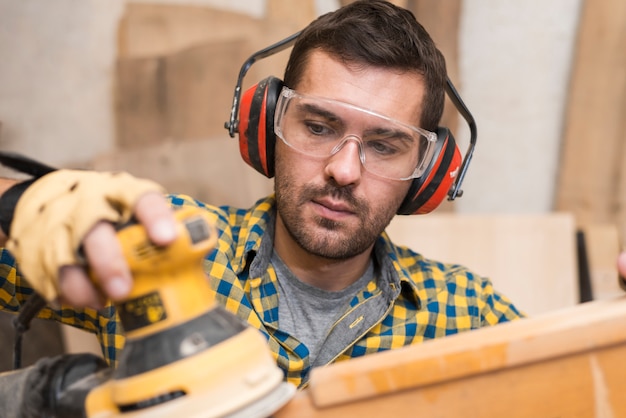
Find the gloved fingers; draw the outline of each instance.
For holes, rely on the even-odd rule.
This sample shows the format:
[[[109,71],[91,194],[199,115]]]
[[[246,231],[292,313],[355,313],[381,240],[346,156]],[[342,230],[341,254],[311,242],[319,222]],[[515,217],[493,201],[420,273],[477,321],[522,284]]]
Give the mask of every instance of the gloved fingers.
[[[132,219],[137,202],[145,195],[163,193],[162,188],[154,182],[135,178],[125,173],[102,173],[67,170],[58,170],[39,178],[23,192],[16,205],[7,247],[15,257],[22,273],[37,292],[50,302],[59,296],[58,272],[61,266],[79,265],[83,260],[78,251],[86,237],[100,221],[108,221],[117,224],[123,224]],[[96,251],[90,251],[88,261],[92,263],[100,261],[95,267],[97,277],[104,278],[103,287],[112,298],[126,293],[124,286],[130,287],[129,274],[121,254],[110,253],[100,244],[95,250],[104,252],[102,258]],[[112,246],[109,251],[119,251],[114,240],[105,238]],[[107,277],[123,279],[108,281]],[[105,267],[105,262],[113,263]]]
[[[60,302],[76,307],[81,308],[89,307],[95,309],[102,309],[105,305],[105,300],[102,294],[98,292],[93,282],[88,275],[84,267],[74,265],[61,267],[59,274],[59,283],[60,293],[59,298]]]
[[[158,245],[165,245],[169,244],[175,240],[177,233],[176,225],[171,207],[162,194],[154,192],[149,192],[142,196],[137,202],[135,209],[135,216],[141,224],[145,225],[147,230],[148,236],[152,242]]]
[[[92,279],[105,294],[107,296],[113,300],[117,300],[127,296],[131,289],[132,285],[132,278],[120,244],[117,238],[113,225],[107,222],[99,222],[87,235],[83,241],[83,251],[87,259]]]

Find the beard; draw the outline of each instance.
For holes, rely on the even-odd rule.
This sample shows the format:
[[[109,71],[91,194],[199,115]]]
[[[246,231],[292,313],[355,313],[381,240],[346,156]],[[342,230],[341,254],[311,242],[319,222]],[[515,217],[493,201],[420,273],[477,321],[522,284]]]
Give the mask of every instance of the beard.
[[[280,216],[286,229],[294,241],[310,254],[329,259],[340,260],[351,258],[368,250],[394,217],[402,200],[388,201],[374,211],[367,202],[354,196],[352,186],[340,187],[330,182],[321,187],[308,184],[298,189],[288,177],[277,174],[275,178],[275,191],[278,217]],[[308,220],[300,208],[306,203],[326,196],[330,196],[349,204],[358,221],[356,227],[353,222],[348,223],[332,220],[316,215]]]

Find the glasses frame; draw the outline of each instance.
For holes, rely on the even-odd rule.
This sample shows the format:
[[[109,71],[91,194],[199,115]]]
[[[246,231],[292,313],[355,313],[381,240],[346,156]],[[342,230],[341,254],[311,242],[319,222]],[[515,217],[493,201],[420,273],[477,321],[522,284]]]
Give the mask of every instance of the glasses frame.
[[[349,138],[358,139],[360,150],[359,154],[361,163],[365,170],[376,176],[393,180],[408,180],[421,177],[429,164],[432,158],[437,140],[437,135],[433,132],[397,120],[371,110],[367,109],[348,103],[328,98],[300,93],[284,85],[276,102],[276,110],[274,116],[274,133],[287,145],[301,153],[308,155],[322,157],[330,157],[343,147],[344,142]],[[297,148],[286,138],[282,129],[282,119],[286,111],[287,104],[294,98],[299,98],[313,100],[343,107],[370,115],[403,127],[418,134],[426,139],[426,148],[413,170],[409,176],[397,178],[384,175],[373,171],[367,166],[365,158],[363,154],[363,139],[358,135],[349,133],[342,136],[333,149],[330,154],[326,156],[311,154]]]

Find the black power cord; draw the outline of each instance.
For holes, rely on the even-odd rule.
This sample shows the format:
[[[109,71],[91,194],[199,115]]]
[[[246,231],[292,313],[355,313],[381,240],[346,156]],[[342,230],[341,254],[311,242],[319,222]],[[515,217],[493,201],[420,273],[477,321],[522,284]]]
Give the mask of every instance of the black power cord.
[[[30,180],[19,183],[13,186],[0,197],[0,227],[7,237],[10,235],[10,227],[17,202],[25,190],[40,177],[56,170],[55,168],[24,156],[20,154],[6,151],[0,151],[0,164],[19,172],[33,176]],[[21,367],[22,359],[22,342],[23,334],[29,329],[32,319],[45,307],[46,303],[45,299],[35,292],[26,301],[21,308],[19,314],[12,320],[15,331],[15,337],[13,359],[13,366],[16,370]]]
[[[15,331],[13,358],[13,367],[15,370],[21,368],[22,364],[22,343],[23,335],[30,327],[31,320],[46,306],[46,300],[37,293],[33,293],[22,306],[18,315],[14,317],[12,323],[14,327]]]

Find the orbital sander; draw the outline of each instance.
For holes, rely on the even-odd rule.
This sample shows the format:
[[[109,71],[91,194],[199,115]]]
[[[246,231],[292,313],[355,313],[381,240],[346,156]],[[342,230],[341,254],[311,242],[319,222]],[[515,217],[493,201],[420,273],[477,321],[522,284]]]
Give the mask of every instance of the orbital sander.
[[[262,334],[216,303],[214,291],[209,285],[203,266],[204,258],[217,242],[217,235],[209,214],[200,208],[184,207],[174,212],[178,233],[176,241],[166,246],[156,246],[149,240],[145,227],[136,223],[121,227],[117,234],[134,279],[133,288],[128,297],[115,303],[125,333],[126,341],[116,369],[102,366],[88,358],[69,357],[50,371],[54,376],[47,376],[46,412],[42,416],[105,418],[151,418],[181,416],[186,418],[239,417],[263,418],[271,415],[289,401],[296,391],[295,386],[283,381],[284,374],[275,362]],[[6,157],[0,163],[14,167]]]
[[[203,418],[228,416],[267,417],[288,401],[295,391],[295,387],[283,381],[283,374],[276,364],[262,335],[216,303],[214,291],[210,288],[203,267],[204,256],[215,246],[217,235],[206,211],[196,208],[183,208],[175,212],[178,228],[178,239],[166,247],[157,247],[150,242],[144,229],[140,224],[124,228],[117,234],[134,278],[134,287],[128,298],[115,304],[127,337],[118,366],[106,383],[97,387],[86,396],[85,407],[86,417],[138,417],[171,417],[177,414],[187,417]]]

